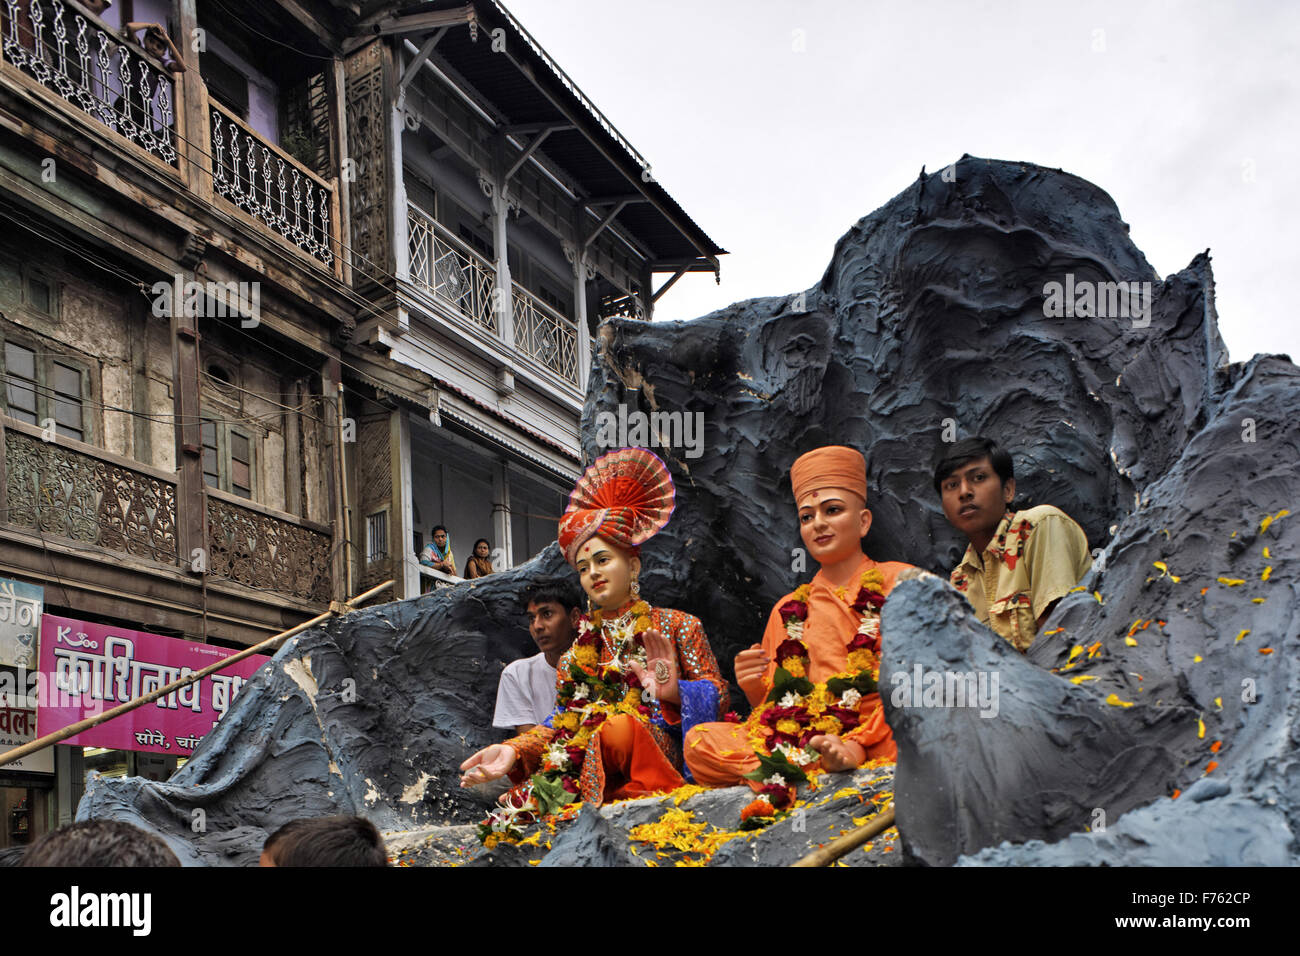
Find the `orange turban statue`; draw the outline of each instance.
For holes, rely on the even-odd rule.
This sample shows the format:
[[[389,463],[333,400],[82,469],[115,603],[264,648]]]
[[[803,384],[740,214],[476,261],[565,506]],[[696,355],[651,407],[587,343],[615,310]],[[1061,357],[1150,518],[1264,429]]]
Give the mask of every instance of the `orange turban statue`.
[[[792,465],[790,475],[796,504],[809,494],[823,489],[836,488],[852,491],[861,496],[865,503],[867,499],[867,490],[865,460],[862,454],[855,449],[844,446],[825,446],[811,451],[799,457]]]
[[[624,448],[602,456],[586,469],[570,496],[569,504],[559,523],[558,543],[567,561],[574,565],[578,549],[593,537],[600,537],[627,550],[632,550],[651,538],[666,525],[674,509],[675,490],[667,468],[655,454],[641,448]]]

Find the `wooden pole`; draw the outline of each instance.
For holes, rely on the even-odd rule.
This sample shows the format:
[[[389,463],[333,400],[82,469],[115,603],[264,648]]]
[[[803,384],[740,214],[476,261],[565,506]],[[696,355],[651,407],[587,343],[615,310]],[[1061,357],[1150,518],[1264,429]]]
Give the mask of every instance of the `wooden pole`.
[[[237,662],[265,650],[275,650],[280,643],[292,636],[310,628],[336,614],[351,610],[358,604],[392,587],[393,581],[389,580],[341,604],[332,601],[330,609],[313,618],[152,692],[129,701],[99,715],[85,719],[8,751],[0,755],[0,766],[13,762],[160,698]]]
[[[892,802],[889,806],[868,822],[802,858],[791,865],[795,867],[822,867],[828,865],[894,825],[895,813]]]

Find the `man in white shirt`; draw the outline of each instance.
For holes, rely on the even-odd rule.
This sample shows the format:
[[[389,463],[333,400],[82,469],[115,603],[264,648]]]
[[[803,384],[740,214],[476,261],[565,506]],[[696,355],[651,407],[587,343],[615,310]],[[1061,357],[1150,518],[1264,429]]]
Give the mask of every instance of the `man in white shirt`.
[[[556,578],[531,585],[524,593],[523,602],[528,617],[529,631],[541,653],[508,664],[500,676],[493,726],[507,730],[513,735],[520,734],[545,721],[554,710],[556,694],[556,664],[576,637],[577,624],[582,613],[577,590],[570,584]]]

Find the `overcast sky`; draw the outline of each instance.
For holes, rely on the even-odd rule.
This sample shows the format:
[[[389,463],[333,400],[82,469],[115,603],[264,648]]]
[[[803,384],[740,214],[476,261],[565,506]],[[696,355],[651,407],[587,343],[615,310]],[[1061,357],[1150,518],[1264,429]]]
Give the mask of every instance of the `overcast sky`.
[[[1283,352],[1300,361],[1300,317],[1288,286],[1300,276],[1300,49],[1300,4],[1277,0],[1236,3],[1127,0],[1109,3],[1012,2],[870,2],[851,0],[504,0],[505,4],[649,161],[658,180],[729,254],[722,259],[722,286],[703,274],[685,277],[658,302],[656,319],[692,318],[740,299],[800,291],[819,280],[837,240],[851,225],[912,183],[923,164],[933,173],[965,154],[1059,167],[1100,185],[1114,198],[1135,242],[1163,278],[1180,270],[1207,247],[1212,253],[1221,331],[1235,362],[1259,352]]]

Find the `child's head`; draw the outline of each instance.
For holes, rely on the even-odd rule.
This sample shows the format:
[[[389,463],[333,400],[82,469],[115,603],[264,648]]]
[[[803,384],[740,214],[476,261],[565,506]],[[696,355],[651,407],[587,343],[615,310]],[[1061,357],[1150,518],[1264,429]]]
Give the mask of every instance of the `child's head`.
[[[935,456],[934,487],[940,496],[945,515],[953,527],[973,539],[991,533],[998,525],[1015,495],[1016,484],[1011,456],[990,439],[978,435],[939,449]]]
[[[298,819],[284,825],[267,838],[259,859],[259,867],[381,867],[389,865],[386,846],[373,824],[363,818],[352,816],[331,816],[329,817]]]

